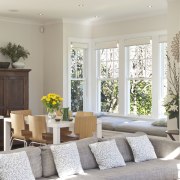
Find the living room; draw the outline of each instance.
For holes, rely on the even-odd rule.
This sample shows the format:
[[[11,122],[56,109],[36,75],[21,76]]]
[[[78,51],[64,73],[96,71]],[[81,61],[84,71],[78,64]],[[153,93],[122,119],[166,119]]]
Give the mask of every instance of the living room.
[[[175,130],[176,134],[171,134],[178,142],[180,138],[177,118],[167,122],[167,114],[163,102],[166,91],[164,87],[171,86],[167,79],[165,80],[166,67],[164,61],[166,57],[166,46],[170,60],[174,58],[172,50],[172,44],[177,36],[179,39],[180,23],[180,16],[179,12],[180,4],[179,0],[150,0],[145,1],[141,0],[120,2],[120,0],[106,1],[102,0],[94,1],[90,0],[60,1],[41,0],[28,2],[21,0],[17,0],[13,2],[7,0],[0,3],[0,47],[5,47],[9,42],[19,44],[25,48],[29,53],[28,57],[25,61],[21,59],[25,64],[24,69],[30,69],[29,76],[29,90],[28,107],[34,115],[47,114],[46,110],[41,102],[41,98],[48,93],[57,93],[63,97],[63,107],[67,107],[74,112],[79,111],[84,111],[93,112],[102,120],[103,136],[111,136],[125,133],[141,132],[162,138],[171,140],[165,131],[168,130]],[[141,69],[143,75],[137,77],[133,70],[134,64],[127,63],[134,51],[132,47],[144,45],[148,45],[146,50],[146,54],[144,70]],[[144,88],[148,85],[151,89],[146,89],[147,95],[151,94],[149,98],[141,99],[140,108],[131,98],[136,96],[130,96],[133,89],[130,83],[140,81],[146,82]],[[72,50],[76,50],[76,48],[84,49],[83,54],[83,61],[81,65],[83,76],[73,76],[72,63],[75,57],[72,58]],[[103,64],[108,68],[108,50],[103,54],[103,49],[110,49],[110,53],[113,57],[113,67],[109,73],[110,75],[101,73]],[[76,87],[77,93],[82,93],[75,102],[72,98],[72,86],[75,81],[81,84]],[[105,93],[111,98],[104,97],[104,89],[103,82],[107,82],[112,85],[113,96],[110,96],[110,91]],[[171,143],[167,152],[161,151],[160,156],[165,157],[176,145]],[[155,131],[151,124],[156,121],[166,123],[165,127],[155,126]],[[0,62],[10,62],[10,58],[0,53]],[[5,114],[0,108],[0,115],[8,115],[9,111]],[[176,68],[179,72],[179,60],[177,60]],[[94,176],[88,178],[93,180]],[[109,106],[107,102],[111,102]]]

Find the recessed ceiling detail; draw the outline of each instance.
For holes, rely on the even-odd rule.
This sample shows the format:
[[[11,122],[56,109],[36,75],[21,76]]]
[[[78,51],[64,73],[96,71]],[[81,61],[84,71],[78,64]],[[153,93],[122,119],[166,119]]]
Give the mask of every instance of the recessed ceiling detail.
[[[149,0],[12,0],[1,0],[0,7],[0,16],[14,17],[33,20],[37,20],[42,22],[51,21],[62,19],[66,19],[78,21],[85,21],[91,19],[97,15],[102,18],[96,18],[100,21],[108,21],[129,18],[137,16],[145,16],[149,15],[167,13],[167,0],[151,0],[149,3]],[[144,8],[150,5],[154,8]],[[13,12],[19,12],[17,13],[11,13]],[[40,13],[45,15],[40,15]],[[39,16],[36,15],[39,14]]]

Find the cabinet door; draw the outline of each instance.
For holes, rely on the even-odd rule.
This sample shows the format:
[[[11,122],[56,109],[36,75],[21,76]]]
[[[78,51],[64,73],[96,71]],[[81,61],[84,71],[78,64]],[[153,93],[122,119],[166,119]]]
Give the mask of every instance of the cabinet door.
[[[0,77],[0,115],[5,115],[6,111],[5,113],[5,99],[4,95],[5,91],[5,87],[4,84],[5,86],[5,81],[4,77]]]
[[[6,81],[6,103],[7,111],[15,110],[22,109],[26,109],[28,105],[27,104],[28,95],[27,92],[27,82],[25,77],[21,76],[16,76],[14,77],[8,77]]]

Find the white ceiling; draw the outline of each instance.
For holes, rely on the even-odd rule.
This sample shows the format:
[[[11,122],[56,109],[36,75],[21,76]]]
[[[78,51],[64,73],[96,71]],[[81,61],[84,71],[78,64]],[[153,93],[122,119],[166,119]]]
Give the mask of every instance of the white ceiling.
[[[44,22],[54,20],[63,19],[67,19],[79,21],[99,21],[97,22],[106,21],[110,21],[119,19],[134,18],[132,17],[146,16],[158,14],[166,13],[167,9],[167,0],[0,0],[0,16],[22,18],[36,20]],[[148,8],[149,5],[152,5],[152,8]],[[38,15],[43,12],[42,16]]]

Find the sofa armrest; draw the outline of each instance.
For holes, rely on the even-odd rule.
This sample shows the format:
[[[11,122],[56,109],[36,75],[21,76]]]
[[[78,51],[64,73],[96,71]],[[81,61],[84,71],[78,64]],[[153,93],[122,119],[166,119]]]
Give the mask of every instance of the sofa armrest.
[[[156,154],[158,158],[180,159],[180,142],[170,140],[155,138],[157,137],[151,137],[149,138],[155,150]]]

